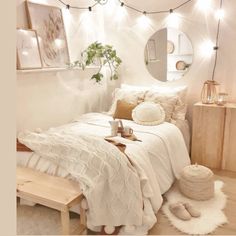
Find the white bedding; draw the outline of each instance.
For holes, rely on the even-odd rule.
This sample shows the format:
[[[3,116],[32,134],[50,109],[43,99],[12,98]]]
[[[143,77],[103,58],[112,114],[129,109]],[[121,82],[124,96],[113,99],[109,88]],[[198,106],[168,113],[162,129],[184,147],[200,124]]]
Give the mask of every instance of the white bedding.
[[[134,142],[123,139],[123,141],[126,145],[126,154],[130,157],[139,173],[145,173],[145,177],[150,184],[145,186],[151,186],[152,191],[149,189],[142,189],[143,193],[149,195],[145,200],[146,207],[143,213],[143,229],[140,225],[139,230],[133,233],[146,233],[149,228],[153,225],[153,221],[145,226],[144,217],[146,213],[153,217],[152,213],[155,214],[160,207],[161,203],[161,194],[168,190],[183,167],[190,163],[186,146],[184,141],[183,136],[178,128],[172,124],[164,123],[158,126],[147,127],[136,124],[132,121],[124,120],[123,123],[131,127],[138,139],[142,140],[142,142]],[[78,118],[75,122],[54,129],[57,131],[68,129],[74,132],[79,132],[104,137],[110,135],[110,128],[108,122],[112,117],[103,114],[93,113],[89,113]],[[65,167],[56,164],[34,153],[18,153],[17,158],[17,164],[23,166],[34,168],[43,172],[69,178],[75,178]],[[49,130],[53,131],[53,128]]]
[[[190,129],[188,120],[178,120],[174,121],[176,122],[175,124],[180,130],[183,136],[186,146],[188,150],[189,153],[190,149],[190,140],[191,136],[190,133]]]

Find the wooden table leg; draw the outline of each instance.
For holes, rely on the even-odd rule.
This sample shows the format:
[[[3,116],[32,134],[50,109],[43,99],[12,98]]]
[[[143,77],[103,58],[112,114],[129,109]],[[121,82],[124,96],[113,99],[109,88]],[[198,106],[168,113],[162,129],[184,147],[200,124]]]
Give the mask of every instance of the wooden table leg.
[[[86,213],[85,209],[82,208],[80,203],[80,224],[85,225],[83,226],[87,227],[86,219],[87,221],[86,217]]]
[[[61,211],[61,217],[62,231],[63,235],[69,235],[70,233],[70,219],[69,212],[68,210],[66,211]]]

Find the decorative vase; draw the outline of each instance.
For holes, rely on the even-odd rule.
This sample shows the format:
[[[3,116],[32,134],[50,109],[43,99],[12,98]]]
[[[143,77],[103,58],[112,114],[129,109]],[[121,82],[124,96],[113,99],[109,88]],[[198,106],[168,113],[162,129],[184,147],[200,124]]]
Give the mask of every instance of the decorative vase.
[[[216,102],[217,98],[218,90],[219,90],[218,86],[219,88],[219,83],[214,80],[207,80],[204,84],[202,89],[201,96],[202,103],[207,104],[212,104]]]

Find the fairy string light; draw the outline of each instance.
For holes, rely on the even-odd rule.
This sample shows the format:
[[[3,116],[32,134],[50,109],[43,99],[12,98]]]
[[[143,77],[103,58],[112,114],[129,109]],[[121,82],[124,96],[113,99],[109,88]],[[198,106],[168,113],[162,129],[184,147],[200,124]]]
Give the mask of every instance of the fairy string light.
[[[145,13],[145,15],[155,14],[168,13],[174,13],[172,12],[182,7],[188,3],[192,1],[193,0],[188,0],[177,6],[173,8],[167,10],[153,11],[143,11],[139,9],[129,5],[125,3],[120,0],[117,0],[120,2],[121,6],[124,6],[130,9],[140,13]]]
[[[194,0],[188,0],[177,6],[173,8],[167,10],[155,11],[143,11],[124,2],[120,0],[118,0],[120,4],[121,7],[125,7],[131,10],[147,15],[155,14],[168,13],[174,13],[172,12],[184,6]],[[93,9],[97,4],[104,5],[109,1],[107,0],[94,0],[95,2],[94,4],[90,6],[84,7],[75,6],[68,4],[62,0],[58,0],[60,3],[64,5],[67,9],[71,9],[86,10],[92,11],[92,7]]]
[[[187,0],[180,4],[172,8],[166,10],[152,11],[141,10],[133,6],[132,6],[121,0],[117,0],[119,3],[121,8],[122,7],[126,7],[126,8],[142,14],[146,16],[147,15],[158,14],[167,13],[171,14],[175,11],[178,10],[193,1],[194,0]],[[219,14],[217,26],[216,36],[215,43],[214,47],[211,49],[215,51],[215,53],[214,64],[212,74],[212,80],[214,80],[218,57],[219,45],[219,37],[221,21],[221,14]],[[110,0],[93,0],[96,2],[92,5],[83,7],[77,6],[75,6],[68,4],[62,0],[58,0],[59,2],[65,6],[68,10],[70,9],[87,10],[92,11],[93,8],[99,4],[100,5],[104,5]],[[220,0],[220,7],[218,11],[221,13],[222,13],[223,1],[224,0]]]
[[[65,9],[69,9],[67,10],[71,9],[86,10],[92,11],[92,7],[93,8],[98,4],[100,3],[98,1],[92,5],[91,6],[83,7],[75,6],[68,4],[61,0],[57,0],[67,8]]]

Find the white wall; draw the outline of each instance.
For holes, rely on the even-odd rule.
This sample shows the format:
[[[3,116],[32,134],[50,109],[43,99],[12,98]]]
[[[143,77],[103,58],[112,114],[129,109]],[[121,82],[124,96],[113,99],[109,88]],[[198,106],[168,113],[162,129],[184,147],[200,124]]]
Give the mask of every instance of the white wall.
[[[71,14],[65,13],[67,15],[65,21],[71,59],[74,60],[79,56],[81,50],[85,48],[90,42],[97,40],[114,45],[123,61],[121,71],[121,81],[126,83],[138,85],[147,85],[158,84],[161,86],[171,86],[187,84],[189,87],[188,99],[189,105],[189,117],[191,117],[191,105],[200,99],[200,93],[204,81],[211,78],[213,58],[201,56],[200,45],[207,39],[214,40],[216,31],[217,22],[214,18],[214,9],[219,5],[219,1],[212,1],[212,9],[205,14],[197,9],[196,4],[197,0],[193,0],[178,12],[182,15],[179,29],[188,35],[193,44],[194,52],[194,59],[193,64],[190,70],[183,79],[177,82],[163,83],[156,80],[151,76],[145,67],[144,60],[144,50],[147,40],[153,33],[161,28],[166,27],[166,14],[154,15],[150,16],[150,25],[145,29],[139,26],[137,20],[140,14],[127,9],[127,17],[122,21],[118,23],[117,16],[119,7],[116,0],[109,0],[110,4],[102,7],[96,7],[89,17],[89,15],[81,17],[83,11],[71,10]],[[85,75],[80,72],[60,72],[59,74],[49,73],[18,74],[18,111],[17,122],[18,130],[25,128],[33,129],[37,127],[46,128],[52,125],[60,124],[69,121],[75,114],[89,111],[101,106],[102,99],[98,88],[87,92],[87,97],[83,97],[81,90],[77,89],[81,80],[89,78],[89,74]],[[235,18],[236,6],[236,0],[224,0],[224,6],[226,14],[221,26],[219,59],[215,79],[222,84],[222,90],[228,92],[232,101],[236,101],[236,69],[235,65],[236,45],[236,22]],[[129,4],[146,11],[160,10],[172,8],[184,1],[181,0],[165,0],[161,1],[153,0],[146,1],[140,0],[126,0]],[[23,0],[17,0],[17,27],[23,27],[27,26],[23,4]],[[68,0],[66,2],[76,5],[83,5],[87,6],[95,1]],[[62,6],[55,0],[40,0],[39,2]],[[92,89],[89,84],[87,90]],[[75,94],[71,91],[75,89]]]
[[[205,40],[210,39],[214,41],[216,34],[216,30],[217,22],[214,17],[214,11],[219,5],[219,1],[216,0],[212,1],[212,8],[205,14],[196,7],[197,0],[194,0],[184,7],[177,13],[181,14],[181,21],[178,29],[185,32],[192,42],[194,50],[194,55],[193,64],[188,72],[182,80],[176,82],[164,83],[155,80],[148,72],[143,61],[144,48],[148,39],[153,33],[167,25],[166,18],[168,14],[152,15],[148,17],[151,21],[147,28],[142,28],[136,23],[141,14],[128,10],[128,16],[119,25],[107,15],[104,19],[106,23],[110,18],[109,23],[105,25],[106,39],[109,43],[115,45],[123,60],[122,80],[124,83],[145,85],[158,84],[161,86],[172,86],[186,84],[189,86],[188,98],[189,108],[189,119],[191,119],[192,104],[200,100],[200,95],[203,84],[205,80],[211,79],[213,63],[213,57],[207,57],[203,56],[200,49],[201,45]],[[235,18],[236,6],[236,0],[224,0],[225,17],[221,25],[219,58],[215,78],[221,85],[221,90],[229,93],[229,99],[236,102],[236,43],[236,22]],[[167,0],[163,1],[151,0],[147,1],[137,0],[127,0],[126,2],[142,10],[150,11],[171,9],[184,1],[179,0]]]
[[[102,84],[98,84],[90,80],[92,74],[96,73],[98,69],[86,69],[86,71],[79,70],[61,71],[23,72],[17,72],[17,131],[28,129],[33,130],[37,128],[47,129],[52,126],[63,124],[70,121],[80,114],[93,111],[103,111],[108,109],[108,102],[110,99],[108,91],[112,90],[116,83],[106,82],[106,78]],[[104,39],[103,14],[101,14],[101,8],[97,7],[95,12],[90,13],[86,11],[79,12],[75,10],[68,11],[63,8],[63,14],[66,30],[70,57],[72,61],[76,60],[80,57],[80,53],[88,45],[96,40],[103,41]],[[23,0],[17,0],[17,28],[28,28],[25,10],[25,5]],[[62,7],[56,0],[41,0],[35,2]],[[84,4],[87,5],[89,1],[84,1]],[[81,4],[83,4],[83,1],[77,1]],[[90,28],[86,28],[86,25],[90,25]],[[72,2],[76,4],[76,1]]]

